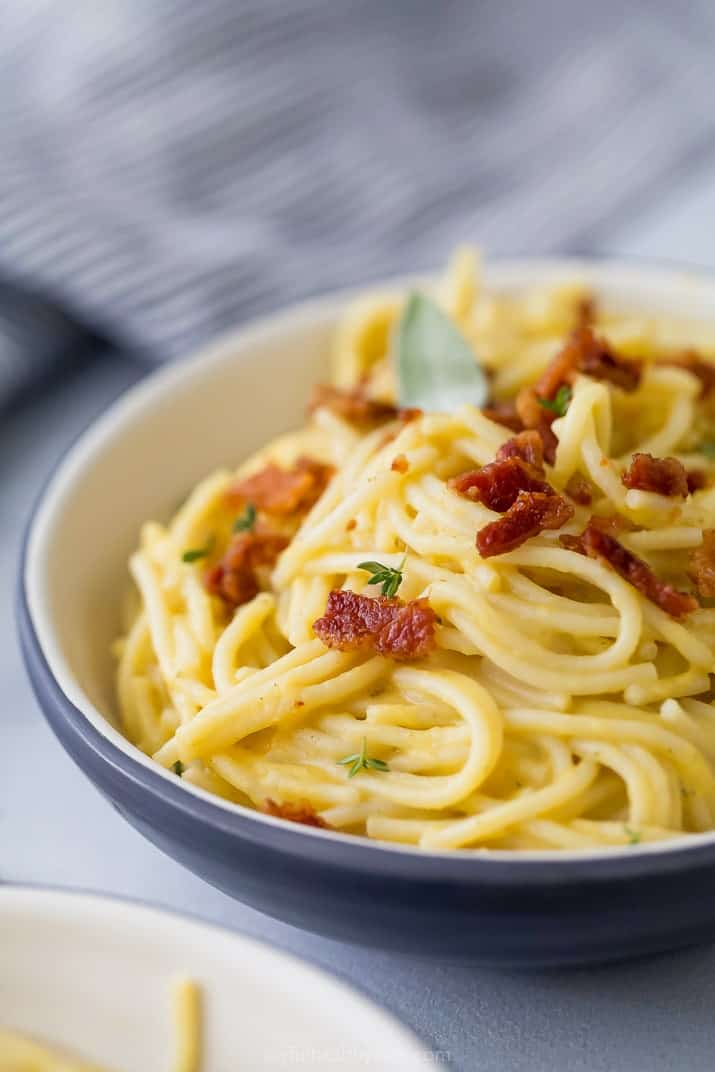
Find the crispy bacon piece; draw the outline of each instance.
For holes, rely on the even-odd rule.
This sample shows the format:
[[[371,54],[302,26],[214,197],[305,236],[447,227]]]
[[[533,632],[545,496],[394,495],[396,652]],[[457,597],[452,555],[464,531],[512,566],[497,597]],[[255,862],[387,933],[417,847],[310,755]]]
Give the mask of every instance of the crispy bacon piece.
[[[480,469],[469,471],[449,480],[449,486],[465,497],[482,503],[490,509],[502,513],[510,508],[515,502],[520,492],[552,493],[553,489],[543,480],[539,478],[539,472],[518,457],[512,456],[486,465]]]
[[[640,382],[642,371],[642,361],[620,357],[606,340],[596,335],[589,325],[579,327],[571,334],[562,348],[543,372],[535,387],[536,393],[541,398],[554,399],[559,387],[572,382],[577,371],[596,379],[609,382],[628,392],[635,390]]]
[[[636,588],[647,598],[673,617],[680,618],[696,609],[699,604],[694,596],[677,590],[670,585],[658,579],[650,566],[626,548],[601,526],[593,523],[597,519],[592,519],[580,537],[573,537],[573,541],[578,541],[578,547],[566,542],[564,536],[560,537],[562,544],[596,559],[606,562],[621,576]]]
[[[585,555],[586,553],[581,536],[566,533],[564,534],[560,534],[558,538],[560,544],[566,549]]]
[[[485,558],[505,553],[514,549],[546,529],[557,529],[570,520],[574,513],[573,507],[557,493],[550,489],[546,492],[538,492],[520,491],[515,501],[501,518],[484,526],[477,534],[476,545],[481,557]]]
[[[715,529],[703,530],[703,543],[691,553],[689,562],[690,568],[689,573],[700,595],[709,598],[715,597]]]
[[[577,302],[575,313],[575,328],[588,327],[592,327],[596,319],[597,313],[597,305],[595,297],[588,293]]]
[[[605,339],[597,337],[589,327],[578,330],[572,338],[572,345],[576,346],[577,354],[576,367],[578,371],[595,379],[609,382],[627,392],[635,391],[640,383],[643,364],[638,360],[624,358],[615,352]]]
[[[404,474],[409,471],[409,462],[407,457],[401,453],[394,458],[391,464],[391,470]]]
[[[701,469],[693,469],[687,471],[687,482],[688,490],[691,494],[708,486],[709,481],[706,471]]]
[[[543,474],[544,470],[543,465],[544,460],[543,447],[543,441],[538,431],[534,429],[529,429],[519,433],[500,446],[496,454],[496,461],[501,461],[513,457],[519,458],[537,471]]]
[[[403,423],[409,423],[423,416],[423,410],[417,407],[407,407],[399,409],[397,416]]]
[[[308,409],[310,413],[319,408],[328,408],[336,415],[351,423],[362,424],[391,419],[398,415],[398,410],[394,405],[373,399],[369,397],[363,384],[349,389],[343,389],[325,384],[315,386]]]
[[[489,406],[483,407],[481,411],[484,416],[496,423],[508,428],[513,431],[518,432],[523,430],[524,426],[523,422],[517,411],[516,404],[512,401],[495,401]]]
[[[683,465],[674,457],[656,458],[647,453],[635,453],[630,465],[622,475],[622,481],[626,488],[653,492],[666,496],[680,496],[684,498],[689,494],[687,473]]]
[[[254,530],[242,532],[234,536],[223,558],[207,571],[204,579],[205,587],[210,593],[219,597],[230,606],[239,606],[251,600],[260,590],[258,571],[273,565],[281,551],[289,544],[287,536],[257,526]]]
[[[344,590],[332,590],[328,598],[325,615],[313,623],[313,630],[327,647],[345,651],[372,651],[396,660],[405,660],[421,658],[429,654],[435,646],[435,624],[437,616],[425,598],[406,603],[398,598],[371,597]]]
[[[637,526],[627,519],[620,515],[604,516],[594,516],[590,518],[589,525],[600,532],[616,538],[619,533],[626,531],[636,531]],[[568,534],[559,535],[559,542],[566,548],[577,551],[582,554],[586,555],[586,549],[583,542],[583,536]]]
[[[593,487],[589,480],[580,473],[575,471],[569,479],[564,489],[570,498],[581,505],[590,505],[593,498]]]
[[[278,803],[267,797],[264,808],[265,813],[288,821],[308,826],[325,829],[333,829],[330,825],[316,813],[312,806],[307,802],[296,803],[291,802]]]
[[[615,514],[610,516],[592,516],[589,523],[595,528],[610,535],[616,535],[620,532],[632,532],[641,529],[634,522],[622,515]]]
[[[521,389],[516,398],[516,408],[523,427],[527,429],[539,429],[540,425],[546,421],[549,425],[556,417],[555,413],[545,408],[540,404],[538,395],[534,387],[527,387]]]
[[[252,503],[258,510],[278,516],[287,516],[306,511],[317,501],[333,474],[333,468],[307,456],[300,456],[289,470],[270,462],[262,469],[240,480],[229,489],[227,496],[231,503]]]
[[[546,400],[553,400],[561,387],[572,383],[577,372],[581,372],[596,379],[608,381],[626,391],[633,391],[639,386],[642,370],[642,362],[623,358],[615,352],[605,340],[595,335],[589,323],[580,323],[544,371],[534,386],[522,388],[514,403],[497,403],[481,410],[487,417],[517,432],[527,429],[537,431],[541,438],[544,459],[550,464],[554,464],[558,440],[551,427],[558,414],[540,404]]]
[[[703,398],[711,393],[715,388],[715,364],[700,357],[697,351],[692,348],[679,353],[657,359],[656,364],[660,366],[681,368],[691,373],[699,379],[701,384],[700,397]]]
[[[541,405],[535,389],[531,387],[521,389],[516,400],[516,407],[524,428],[537,431],[542,441],[543,458],[550,464],[554,464],[558,440],[550,426],[556,418],[556,414]]]
[[[534,386],[534,391],[537,398],[546,399],[553,399],[561,387],[571,383],[579,364],[581,338],[591,335],[590,328],[577,328],[568,338],[565,343],[548,364]]]

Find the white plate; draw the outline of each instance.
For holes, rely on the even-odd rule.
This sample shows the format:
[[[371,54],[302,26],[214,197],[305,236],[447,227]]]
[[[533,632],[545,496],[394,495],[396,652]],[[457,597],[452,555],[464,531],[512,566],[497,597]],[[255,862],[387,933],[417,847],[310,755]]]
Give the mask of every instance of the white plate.
[[[15,887],[0,888],[0,1024],[68,1048],[120,1072],[161,1072],[171,1066],[170,984],[175,977],[188,974],[201,985],[204,996],[206,1044],[204,1072],[251,1072],[262,1069],[322,1068],[334,1072],[399,1069],[416,1072],[436,1067],[412,1035],[350,988],[303,962],[244,937],[153,908],[91,895]]]

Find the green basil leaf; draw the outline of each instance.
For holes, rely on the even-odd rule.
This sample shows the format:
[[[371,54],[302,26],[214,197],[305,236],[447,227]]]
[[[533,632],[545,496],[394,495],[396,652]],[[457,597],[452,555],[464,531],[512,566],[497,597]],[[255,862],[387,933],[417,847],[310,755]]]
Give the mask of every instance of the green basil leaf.
[[[396,339],[396,359],[398,382],[399,403],[402,408],[418,408],[430,412],[453,412],[466,403],[482,406],[486,403],[489,392],[487,379],[470,345],[458,329],[434,301],[417,292],[409,296],[397,328]]]

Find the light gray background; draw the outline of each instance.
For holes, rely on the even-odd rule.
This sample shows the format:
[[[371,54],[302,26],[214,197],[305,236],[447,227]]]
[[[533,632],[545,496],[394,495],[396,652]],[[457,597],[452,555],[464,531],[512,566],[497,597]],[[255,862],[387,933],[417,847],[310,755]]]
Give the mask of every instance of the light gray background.
[[[88,419],[117,395],[138,372],[129,364],[101,361],[51,395],[8,419],[0,430],[0,663],[3,760],[0,781],[0,879],[62,884],[145,898],[234,927],[305,956],[351,980],[410,1024],[432,1047],[450,1050],[458,1072],[601,1072],[605,1070],[698,1072],[712,1069],[715,1058],[715,948],[706,948],[609,968],[524,974],[415,962],[306,935],[236,904],[160,854],[119,817],[75,768],[44,725],[20,666],[10,609],[22,521],[50,464]],[[715,165],[682,175],[665,196],[622,226],[600,236],[602,248],[624,254],[676,258],[714,266]]]

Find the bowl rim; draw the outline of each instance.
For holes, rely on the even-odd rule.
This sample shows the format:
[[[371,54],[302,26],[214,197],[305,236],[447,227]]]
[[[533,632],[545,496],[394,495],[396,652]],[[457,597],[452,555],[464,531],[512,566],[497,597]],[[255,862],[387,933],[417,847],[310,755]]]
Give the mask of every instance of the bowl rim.
[[[198,787],[180,782],[119,734],[86,696],[67,667],[50,621],[41,613],[38,559],[39,546],[65,490],[75,483],[96,448],[123,438],[127,426],[150,410],[155,399],[231,360],[238,350],[248,350],[294,329],[333,321],[347,303],[372,291],[398,289],[425,281],[433,276],[397,276],[325,294],[246,322],[226,332],[182,360],[156,369],[125,391],[79,433],[53,465],[30,510],[21,545],[17,584],[16,613],[25,664],[34,688],[38,674],[44,691],[74,742],[135,787],[178,812],[226,835],[264,844],[271,837],[281,851],[321,858],[350,869],[361,863],[375,875],[502,883],[517,880],[539,884],[588,881],[662,873],[672,873],[715,862],[715,831],[683,835],[667,841],[576,851],[558,849],[515,851],[484,848],[435,851],[296,824],[219,798]],[[688,293],[704,287],[715,298],[715,274],[707,269],[629,258],[590,255],[586,257],[527,257],[489,260],[485,277],[498,288],[524,284],[527,279],[541,285],[593,276],[593,284],[622,281]]]

